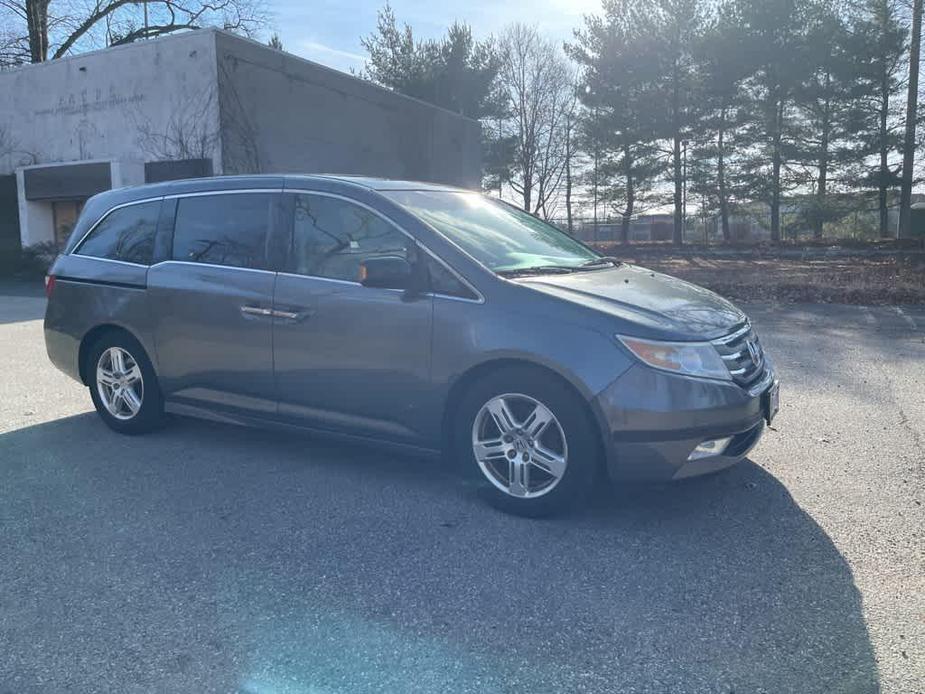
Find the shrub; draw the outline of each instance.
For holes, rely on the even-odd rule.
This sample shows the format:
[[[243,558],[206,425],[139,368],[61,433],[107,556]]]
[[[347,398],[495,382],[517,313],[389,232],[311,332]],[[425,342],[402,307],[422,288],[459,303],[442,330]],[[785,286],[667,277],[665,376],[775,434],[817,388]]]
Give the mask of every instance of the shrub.
[[[11,248],[0,251],[0,276],[22,278],[26,279],[31,278],[36,279],[44,276],[59,253],[60,249],[56,242],[45,242],[22,248]]]

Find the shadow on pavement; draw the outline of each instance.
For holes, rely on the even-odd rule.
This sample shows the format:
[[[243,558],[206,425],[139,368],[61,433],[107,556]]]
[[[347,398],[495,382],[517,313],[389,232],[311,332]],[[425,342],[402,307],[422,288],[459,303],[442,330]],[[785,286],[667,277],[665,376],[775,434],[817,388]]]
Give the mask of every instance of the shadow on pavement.
[[[749,460],[724,474],[676,485],[601,494],[584,514],[538,522],[505,516],[483,505],[476,490],[432,463],[289,435],[178,420],[162,432],[138,439],[113,435],[92,415],[81,415],[0,435],[0,643],[0,691],[49,690],[303,692],[687,692],[877,692],[878,674],[850,568],[822,529],[800,509],[778,481]]]

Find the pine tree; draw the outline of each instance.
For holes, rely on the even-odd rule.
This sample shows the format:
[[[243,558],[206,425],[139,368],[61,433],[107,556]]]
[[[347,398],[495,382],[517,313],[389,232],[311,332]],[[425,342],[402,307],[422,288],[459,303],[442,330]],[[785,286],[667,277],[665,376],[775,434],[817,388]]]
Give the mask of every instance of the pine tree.
[[[727,1],[720,5],[706,23],[694,49],[700,87],[699,94],[698,117],[692,137],[693,153],[690,173],[691,191],[710,214],[718,214],[722,236],[725,242],[731,241],[730,218],[733,195],[730,180],[734,173],[736,142],[743,111],[743,97],[739,85],[750,73],[741,27],[737,24],[731,2]]]
[[[847,171],[862,164],[866,152],[855,146],[855,135],[860,127],[862,118],[859,101],[864,87],[857,81],[856,56],[851,52],[852,40],[845,17],[830,0],[821,0],[810,7],[808,19],[806,60],[809,68],[805,80],[796,87],[795,98],[798,109],[792,158],[806,170],[805,186],[813,191],[810,201],[802,206],[800,222],[807,222],[816,238],[822,238],[825,223],[836,220],[851,211],[850,207],[834,203],[829,193],[833,182],[844,183],[847,179]]]
[[[851,20],[851,46],[849,52],[854,58],[857,83],[862,91],[859,101],[861,123],[858,129],[859,150],[876,161],[873,166],[864,166],[854,182],[856,188],[876,190],[880,236],[885,238],[892,235],[889,227],[888,214],[891,191],[898,185],[897,171],[891,167],[900,146],[899,126],[900,122],[900,96],[903,84],[901,78],[906,32],[900,18],[898,0],[864,0]]]
[[[387,4],[379,14],[376,32],[360,40],[370,55],[362,76],[388,88],[476,119],[496,117],[501,106],[498,100],[496,80],[501,63],[492,40],[475,41],[468,25],[454,22],[442,39],[417,41],[410,26],[406,25],[400,29],[393,11]]]
[[[742,180],[755,199],[766,201],[770,209],[770,229],[772,242],[781,241],[781,213],[783,196],[798,185],[787,154],[794,139],[795,97],[798,86],[806,80],[808,72],[806,27],[808,22],[807,3],[803,0],[736,0],[734,8],[748,51],[747,60],[755,70],[743,83],[746,90],[748,114],[746,124],[742,129],[747,151],[743,167]]]
[[[705,2],[701,0],[657,0],[642,2],[638,14],[641,25],[638,29],[654,41],[661,71],[660,80],[663,86],[664,107],[651,115],[657,117],[662,113],[664,117],[655,121],[660,126],[660,135],[669,143],[671,180],[673,185],[674,227],[673,240],[675,244],[683,244],[683,192],[685,174],[682,159],[682,145],[690,136],[697,117],[697,108],[700,102],[699,84],[697,80],[695,48],[701,36],[705,20]]]
[[[585,107],[586,117],[583,125],[585,149],[592,158],[591,185],[594,194],[615,210],[621,217],[621,240],[627,241],[632,217],[639,212],[640,206],[649,202],[659,177],[665,170],[664,159],[659,156],[657,144],[664,117],[664,87],[660,47],[647,32],[648,25],[637,0],[618,0],[605,4],[603,16],[588,16],[582,29],[575,32],[575,42],[567,46],[567,51],[581,68],[581,78],[586,88],[578,91]]]

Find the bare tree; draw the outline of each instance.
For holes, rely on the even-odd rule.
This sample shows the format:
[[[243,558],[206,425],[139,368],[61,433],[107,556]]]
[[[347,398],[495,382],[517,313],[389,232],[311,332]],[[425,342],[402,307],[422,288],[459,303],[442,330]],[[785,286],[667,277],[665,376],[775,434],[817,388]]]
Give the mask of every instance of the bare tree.
[[[549,217],[566,170],[569,112],[573,102],[574,90],[568,64],[556,44],[540,36],[535,27],[515,23],[507,28],[501,37],[502,66],[499,75],[502,90],[509,103],[512,115],[506,126],[516,142],[516,152],[509,183],[513,191],[521,197],[523,210]]]
[[[21,149],[19,144],[14,138],[10,128],[7,126],[0,126],[0,174],[13,172],[18,166],[27,166],[39,163],[39,156],[34,152],[28,151]]]
[[[574,234],[573,205],[575,175],[575,170],[579,153],[579,149],[577,145],[579,120],[580,115],[578,93],[579,87],[577,74],[572,77],[572,95],[565,105],[564,136],[564,151],[565,203],[568,234]]]
[[[236,31],[249,35],[266,23],[262,0],[88,0],[0,0],[0,20],[5,26],[7,36],[0,36],[0,50],[8,63],[17,56],[34,63],[59,58],[84,46],[119,45],[184,30],[213,26]]]

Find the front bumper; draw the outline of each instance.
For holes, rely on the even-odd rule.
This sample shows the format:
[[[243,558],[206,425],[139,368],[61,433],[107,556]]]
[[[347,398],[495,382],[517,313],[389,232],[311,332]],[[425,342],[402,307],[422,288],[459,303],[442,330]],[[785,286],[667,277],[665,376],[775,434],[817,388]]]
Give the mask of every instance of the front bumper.
[[[633,366],[595,398],[594,406],[602,420],[607,467],[612,480],[666,481],[706,474],[731,466],[746,456],[759,440],[764,430],[764,412],[762,396],[777,379],[769,362],[760,380],[748,390],[730,382],[714,381],[669,374],[640,365]],[[689,456],[704,440],[733,437],[722,454],[690,460]]]

